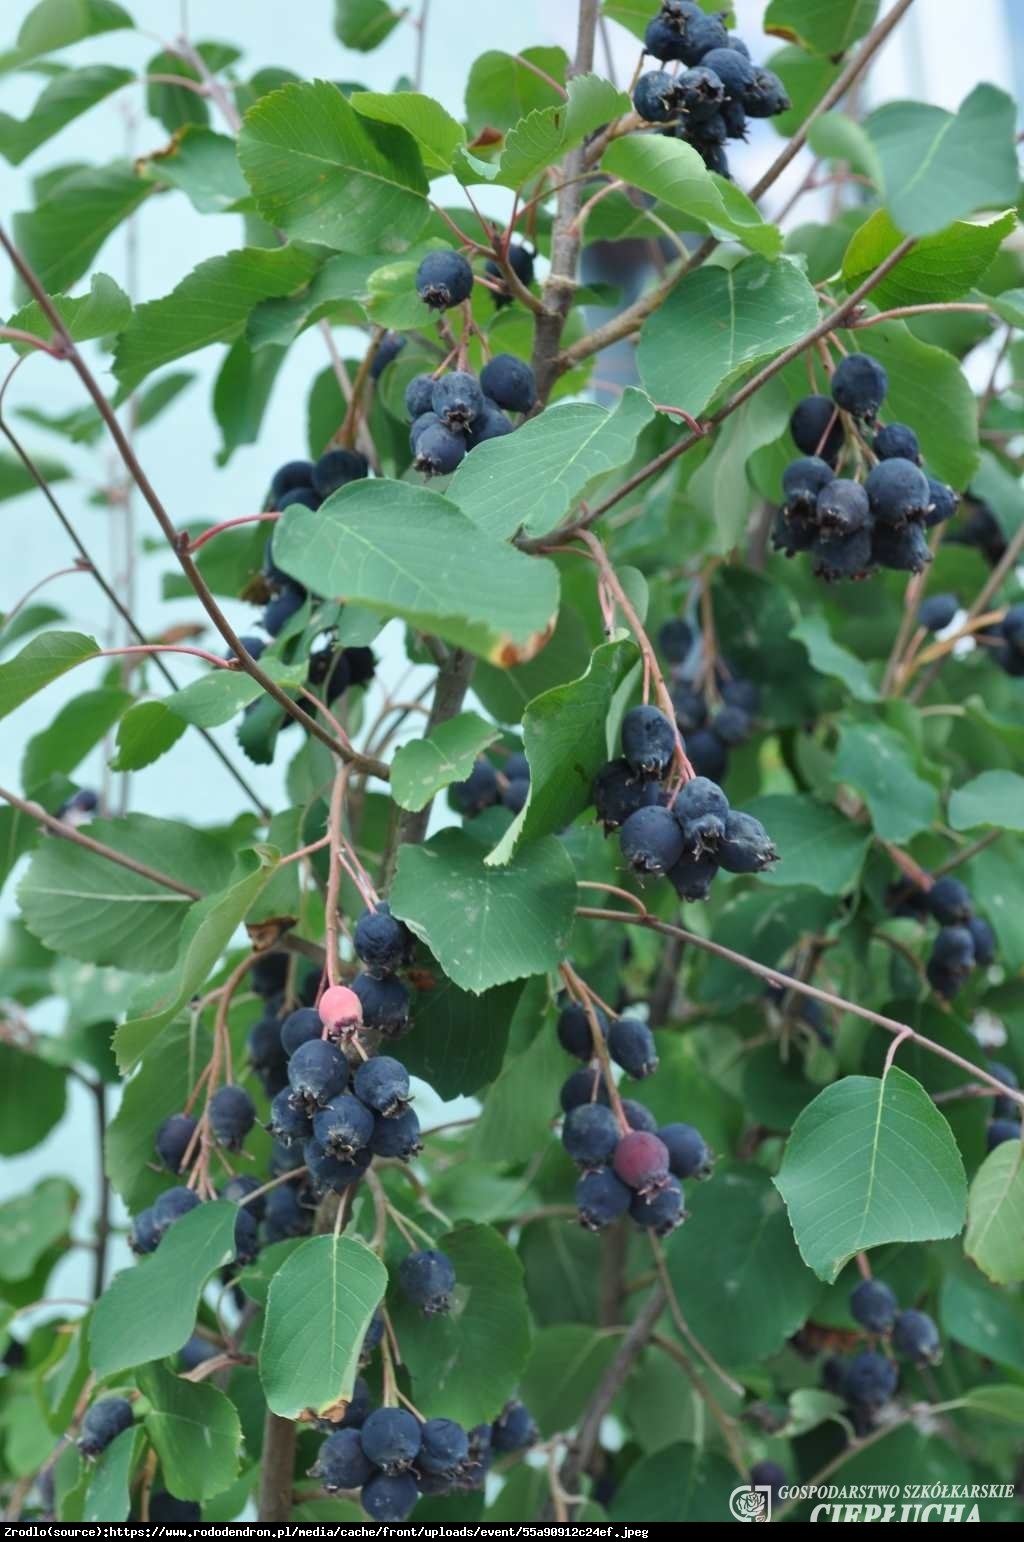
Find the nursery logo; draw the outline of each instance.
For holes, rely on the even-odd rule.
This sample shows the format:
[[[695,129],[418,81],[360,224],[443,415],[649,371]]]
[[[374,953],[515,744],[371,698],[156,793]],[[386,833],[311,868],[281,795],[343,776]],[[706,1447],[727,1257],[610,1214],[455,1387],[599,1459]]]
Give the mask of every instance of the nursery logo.
[[[767,1485],[745,1485],[732,1490],[729,1501],[730,1511],[735,1520],[742,1522],[754,1522],[771,1521],[771,1488]]]

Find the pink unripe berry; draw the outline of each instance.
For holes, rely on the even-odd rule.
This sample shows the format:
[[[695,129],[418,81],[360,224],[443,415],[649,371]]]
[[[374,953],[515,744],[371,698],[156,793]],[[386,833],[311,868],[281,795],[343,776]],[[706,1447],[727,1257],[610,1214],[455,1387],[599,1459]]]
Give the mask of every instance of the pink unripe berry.
[[[321,997],[318,1006],[319,1016],[329,1032],[338,1032],[361,1025],[362,1021],[362,1006],[359,998],[354,991],[345,986],[337,985],[328,988]]]
[[[642,1131],[634,1131],[623,1136],[615,1148],[612,1163],[616,1175],[631,1188],[643,1195],[653,1192],[665,1186],[669,1179],[669,1153],[664,1143],[655,1135]]]

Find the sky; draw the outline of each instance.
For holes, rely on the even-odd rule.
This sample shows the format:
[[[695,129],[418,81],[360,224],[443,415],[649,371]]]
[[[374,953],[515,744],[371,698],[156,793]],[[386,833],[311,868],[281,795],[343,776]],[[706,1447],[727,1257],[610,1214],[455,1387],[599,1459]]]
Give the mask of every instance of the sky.
[[[176,523],[224,519],[260,508],[270,474],[279,463],[305,453],[305,404],[310,382],[326,365],[323,340],[315,330],[300,338],[279,375],[259,445],[238,450],[225,469],[215,465],[219,439],[210,409],[210,390],[223,353],[217,348],[183,361],[199,378],[138,442],[141,461]],[[85,42],[63,56],[74,63],[103,62],[142,68],[164,39],[186,27],[192,40],[225,39],[244,46],[243,72],[271,65],[386,90],[413,68],[417,35],[406,21],[370,56],[347,53],[333,36],[331,0],[188,0],[124,0],[147,39],[121,32]],[[873,70],[866,105],[906,95],[952,108],[980,78],[1013,90],[1015,60],[1010,29],[1022,30],[1024,7],[988,0],[953,6],[949,0],[918,0]],[[425,88],[461,117],[463,86],[472,60],[485,51],[558,43],[572,51],[576,12],[571,0],[521,0],[513,7],[495,0],[431,0],[425,42]],[[202,260],[242,243],[238,216],[199,216],[179,193],[148,199],[137,216],[134,300],[159,298]],[[100,162],[159,149],[164,133],[154,120],[131,121],[142,89],[133,85],[71,125],[17,168],[0,161],[0,219],[31,204],[31,178],[68,160]],[[132,808],[213,824],[238,812],[238,790],[196,735],[189,735],[168,755],[132,778]],[[9,610],[32,584],[68,564],[71,548],[40,495],[0,503],[5,542],[0,572],[0,612]],[[55,488],[88,546],[109,574],[119,571],[122,530],[107,510],[92,506],[89,495],[111,475],[108,449],[76,450],[36,429],[25,428],[28,448],[65,459],[77,476]],[[72,1082],[69,1114],[42,1147],[4,1164],[0,1196],[20,1191],[40,1176],[73,1171],[86,1196],[78,1230],[84,1234],[96,1183],[88,1095]],[[85,666],[24,705],[0,733],[0,784],[20,788],[20,762],[28,738],[51,722],[63,701],[96,683],[99,666]],[[37,355],[19,371],[7,408],[35,405],[56,413],[82,404],[81,392],[69,368]],[[174,564],[163,554],[144,558],[137,569],[137,616],[144,631],[202,619],[198,601],[159,602],[160,575]],[[65,609],[65,625],[106,639],[111,623],[98,589],[86,574],[57,578],[39,596]],[[734,163],[740,185],[752,183],[781,147],[771,124],[761,124]],[[736,0],[737,23],[756,60],[766,58],[776,44],[761,32],[764,0]],[[38,76],[0,77],[0,108],[24,117],[42,86]],[[128,287],[132,268],[123,229],[104,246],[94,266]],[[607,31],[615,79],[627,82],[637,61],[637,40],[612,23]],[[77,1296],[87,1280],[87,1256],[74,1252],[50,1282],[52,1294]],[[244,767],[260,795],[273,806],[283,806],[284,755],[273,768]],[[404,666],[400,628],[393,623],[379,643],[382,680],[393,681]],[[31,0],[7,0],[0,10],[0,51],[12,43]],[[807,165],[799,159],[773,191],[767,213],[781,206]],[[59,1003],[48,1002],[34,1016],[39,1029],[60,1028]],[[253,609],[240,603],[225,608],[241,628],[253,621]],[[98,752],[78,776],[98,786],[102,763]],[[489,191],[482,201],[488,214],[505,212],[501,191]],[[155,535],[144,506],[134,514],[138,537]],[[8,276],[0,273],[0,310],[14,309]],[[11,882],[0,900],[0,922],[12,913]],[[196,672],[187,660],[175,665],[182,682]],[[231,749],[235,748],[230,724],[217,735]],[[96,354],[101,381],[111,383],[103,356]],[[339,343],[357,350],[357,339],[339,333]],[[598,49],[598,68],[607,72],[608,54]]]

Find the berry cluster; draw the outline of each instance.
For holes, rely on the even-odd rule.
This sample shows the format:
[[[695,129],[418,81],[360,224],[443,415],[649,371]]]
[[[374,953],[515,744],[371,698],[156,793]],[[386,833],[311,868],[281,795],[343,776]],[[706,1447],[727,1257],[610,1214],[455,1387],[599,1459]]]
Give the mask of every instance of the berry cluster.
[[[932,560],[924,531],[952,517],[959,499],[952,489],[923,471],[917,436],[911,427],[896,422],[880,427],[877,418],[888,388],[887,372],[878,360],[867,354],[845,355],[831,376],[831,397],[813,395],[799,401],[790,419],[790,431],[803,457],[790,463],[783,475],[784,504],[776,517],[772,535],[773,546],[790,557],[809,550],[814,574],[828,581],[863,578],[879,567],[918,573]],[[851,456],[857,467],[855,476],[836,475]],[[875,430],[870,447],[863,437],[863,427]],[[859,476],[864,465],[871,465],[862,483]]]
[[[368,477],[369,469],[366,459],[360,452],[348,449],[330,449],[315,462],[300,460],[287,462],[276,471],[271,481],[269,507],[272,512],[282,513],[295,505],[316,511],[328,496],[350,482]],[[261,618],[263,629],[275,638],[306,600],[306,590],[275,566],[272,556],[272,542],[269,536],[265,546],[262,576],[271,596]]]
[[[593,785],[593,803],[607,833],[618,828],[621,853],[628,867],[641,878],[666,875],[682,900],[705,900],[718,870],[746,874],[761,872],[778,858],[764,825],[752,816],[732,809],[722,788],[705,776],[692,777],[672,795],[658,785],[668,774],[676,750],[677,728],[658,709],[640,705],[626,713],[621,730],[622,756],[603,766]]]
[[[1022,1139],[1022,1106],[1015,1098],[998,1095],[993,1102],[992,1115],[987,1128],[987,1144],[990,1151],[1005,1141]],[[990,1060],[988,1068],[991,1074],[1012,1091],[1019,1092],[1020,1084],[1016,1074],[1008,1065]]]
[[[892,886],[888,898],[893,913],[923,922],[932,917],[940,924],[926,968],[928,982],[939,995],[949,1001],[958,993],[975,967],[986,967],[995,961],[997,948],[994,930],[984,918],[975,914],[973,898],[963,883],[954,877],[945,876],[935,880],[927,890],[901,882]]]
[[[607,1064],[609,1060],[634,1079],[644,1079],[657,1071],[658,1059],[653,1035],[644,1020],[627,1015],[610,1019],[600,1007],[569,1000],[562,1005],[556,1026],[561,1047],[585,1065],[566,1080],[559,1095],[563,1114],[562,1145],[583,1172],[575,1188],[579,1222],[588,1230],[598,1232],[626,1214],[640,1227],[665,1237],[684,1220],[682,1180],[709,1178],[714,1158],[697,1128],[681,1122],[660,1127],[644,1104],[618,1097]],[[603,1040],[601,1054],[594,1043],[594,1024]]]
[[[507,252],[507,263],[523,286],[529,288],[533,282],[536,251],[521,243],[509,242]],[[492,293],[495,304],[499,309],[512,302],[513,297],[500,264],[492,258],[485,261],[485,269],[492,286]]]
[[[849,1303],[852,1317],[868,1334],[883,1339],[887,1347],[901,1359],[919,1368],[937,1364],[942,1357],[938,1330],[932,1317],[916,1309],[900,1311],[897,1299],[890,1287],[877,1278],[869,1277],[860,1281],[851,1292]],[[827,1390],[846,1400],[851,1421],[860,1435],[871,1428],[879,1411],[895,1394],[899,1381],[899,1368],[894,1359],[880,1348],[872,1347],[858,1352],[848,1358],[830,1357],[823,1366],[823,1384]]]
[[[713,714],[709,708],[706,691],[697,683],[702,662],[693,631],[686,619],[674,618],[663,624],[659,632],[660,649],[669,666],[669,688],[677,725],[685,740],[687,757],[697,774],[721,783],[728,773],[729,751],[744,743],[752,734],[760,704],[760,689],[754,682],[741,677],[722,659],[716,660],[714,671],[715,693],[721,700]]]
[[[649,123],[672,125],[664,130],[694,147],[710,170],[729,178],[729,168],[724,146],[728,139],[746,139],[747,118],[770,118],[786,111],[791,105],[782,82],[774,72],[752,64],[746,44],[727,29],[721,16],[706,14],[699,5],[687,0],[664,0],[660,12],[645,29],[644,52],[663,62],[686,65],[678,74],[664,69],[650,71],[640,76],[633,91],[633,105],[639,116]]]
[[[421,1495],[439,1496],[482,1487],[493,1455],[525,1450],[537,1438],[536,1426],[522,1403],[510,1402],[495,1422],[468,1430],[454,1420],[443,1418],[420,1419],[404,1408],[386,1406],[370,1412],[368,1392],[362,1401],[358,1394],[350,1404],[343,1423],[324,1441],[310,1475],[319,1478],[326,1493],[357,1491],[365,1513],[378,1521],[402,1521],[409,1515]]]
[[[478,758],[469,777],[463,782],[452,784],[450,791],[451,803],[464,818],[473,818],[489,807],[499,804],[517,814],[525,804],[530,784],[530,769],[526,756],[521,752],[514,752],[508,755],[499,772],[485,757]]]

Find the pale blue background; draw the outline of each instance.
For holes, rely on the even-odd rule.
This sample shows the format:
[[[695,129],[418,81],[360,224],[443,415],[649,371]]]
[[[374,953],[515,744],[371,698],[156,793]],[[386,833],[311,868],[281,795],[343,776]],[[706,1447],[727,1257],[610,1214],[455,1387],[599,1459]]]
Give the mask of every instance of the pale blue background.
[[[238,451],[225,471],[214,464],[219,440],[209,409],[209,393],[223,350],[214,349],[176,365],[198,371],[200,379],[139,441],[142,461],[175,520],[224,518],[258,509],[273,466],[305,451],[305,404],[309,383],[327,362],[322,340],[314,330],[299,340],[278,378],[260,445]],[[948,0],[918,0],[870,76],[868,103],[906,94],[953,108],[979,78],[1014,88],[1012,34],[1024,27],[1024,5],[982,0],[963,6]],[[387,90],[414,66],[415,34],[406,22],[371,56],[346,53],[333,37],[330,0],[194,0],[188,8],[190,36],[244,43],[243,73],[271,64]],[[539,43],[573,46],[576,6],[569,0],[433,0],[427,37],[425,86],[458,117],[469,64],[489,47],[516,50]],[[77,121],[17,169],[0,161],[0,206],[4,219],[30,203],[29,183],[40,171],[72,159],[98,162],[157,149],[165,136],[152,119],[130,127],[126,114],[141,98],[139,87],[129,88]],[[200,217],[179,193],[149,199],[137,217],[141,300],[162,296],[199,261],[242,242],[238,217]],[[189,736],[169,755],[132,779],[132,807],[212,823],[231,816],[240,804],[235,785],[197,738]],[[40,496],[0,504],[4,538],[0,583],[0,611],[9,609],[32,583],[69,561],[68,543]],[[16,1192],[47,1173],[72,1174],[85,1194],[79,1234],[86,1234],[95,1184],[90,1102],[71,1082],[69,1115],[41,1148],[5,1165],[2,1192]],[[112,517],[88,504],[89,493],[109,472],[107,447],[80,452],[27,427],[26,443],[67,459],[80,475],[56,490],[99,561],[114,572]],[[161,41],[181,29],[179,7],[171,0],[128,0],[128,8],[153,42],[117,32],[81,45],[64,57],[142,66]],[[20,788],[19,761],[28,738],[51,720],[60,703],[92,682],[85,667],[28,703],[0,730],[0,783]],[[70,371],[39,356],[22,368],[8,401],[65,411],[83,398]],[[74,628],[106,637],[110,625],[99,592],[87,575],[60,579],[42,596],[64,607]],[[159,574],[174,565],[163,556],[147,558],[139,568],[137,616],[144,628],[203,617],[198,603],[186,600],[158,606]],[[770,125],[761,124],[748,147],[731,156],[741,186],[753,182],[781,144]],[[36,76],[0,78],[0,106],[18,117],[28,112],[43,82]],[[764,0],[737,0],[739,28],[759,59],[777,46],[759,30]],[[77,1251],[54,1273],[51,1294],[75,1296],[86,1288],[88,1259]],[[637,59],[637,41],[612,23],[609,30],[617,80],[627,82]],[[104,247],[95,266],[126,283],[126,238],[122,229]],[[269,804],[281,803],[284,754],[276,767],[244,769]],[[0,9],[0,49],[11,44],[31,0],[8,0]],[[403,665],[396,628],[383,639],[383,678],[392,680]],[[770,195],[767,213],[780,207],[807,166],[801,157]],[[59,1003],[50,1001],[32,1014],[39,1029],[60,1028]],[[12,309],[7,274],[0,274],[0,314]],[[98,755],[78,775],[98,784],[102,764]],[[252,621],[251,607],[228,608],[238,625]],[[147,510],[136,513],[139,533],[155,533]],[[502,193],[484,199],[488,212],[503,213]],[[12,884],[0,901],[0,916],[11,914]],[[187,659],[173,663],[182,680],[193,672]],[[599,46],[597,68],[607,69],[606,54]],[[231,727],[220,731],[226,745],[233,746]],[[806,200],[802,217],[813,218],[814,204]]]

